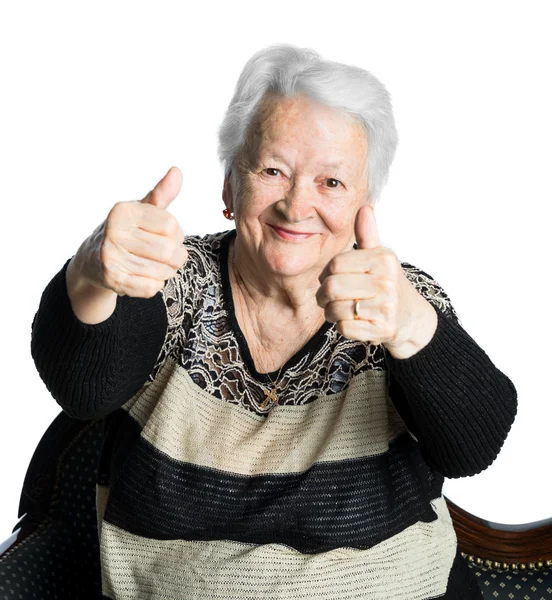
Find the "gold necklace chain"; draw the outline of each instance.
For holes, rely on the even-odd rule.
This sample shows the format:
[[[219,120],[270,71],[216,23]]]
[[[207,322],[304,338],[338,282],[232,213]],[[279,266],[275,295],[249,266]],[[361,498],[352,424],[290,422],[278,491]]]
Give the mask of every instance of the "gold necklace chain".
[[[269,401],[274,405],[278,403],[278,397],[276,393],[277,386],[280,378],[280,374],[284,365],[281,365],[276,381],[275,383],[267,373],[266,375],[272,383],[273,387],[271,391],[263,390],[266,396],[265,400],[260,404],[261,408],[266,408]],[[307,341],[311,339],[313,332],[317,329],[319,321],[315,321],[315,325],[309,332]]]
[[[282,369],[284,365],[280,367],[275,383],[267,372],[266,375],[273,386],[272,390],[263,390],[266,397],[260,405],[261,408],[265,408],[270,400],[272,406],[273,405],[278,404],[278,398],[276,391]],[[241,301],[238,294],[238,303],[239,303],[243,321],[247,335],[249,333],[245,316],[245,312],[243,309]],[[313,333],[318,326],[319,320],[317,320],[314,327],[309,331],[308,340],[310,340]],[[234,246],[232,246],[232,264],[235,271],[235,265],[234,256],[235,258]],[[238,283],[236,272],[234,272],[236,283]],[[239,284],[237,286],[239,290]]]

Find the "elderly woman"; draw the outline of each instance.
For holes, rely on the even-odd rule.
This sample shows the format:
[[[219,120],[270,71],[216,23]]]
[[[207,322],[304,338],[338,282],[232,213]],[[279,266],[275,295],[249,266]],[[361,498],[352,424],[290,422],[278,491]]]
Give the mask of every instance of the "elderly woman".
[[[442,490],[443,479],[476,475],[495,461],[518,410],[516,389],[460,324],[447,294],[429,274],[399,258],[380,243],[373,210],[386,180],[398,141],[388,92],[378,80],[363,69],[323,60],[314,51],[278,44],[256,53],[245,65],[220,131],[220,156],[225,166],[224,213],[236,228],[201,236],[184,236],[166,207],[179,192],[182,173],[174,167],[143,200],[118,203],[105,221],[47,285],[32,325],[32,354],[41,377],[57,402],[74,419],[104,419],[105,433],[96,487],[103,599],[390,599],[481,598],[481,594],[461,556]],[[132,236],[116,223],[133,223]]]

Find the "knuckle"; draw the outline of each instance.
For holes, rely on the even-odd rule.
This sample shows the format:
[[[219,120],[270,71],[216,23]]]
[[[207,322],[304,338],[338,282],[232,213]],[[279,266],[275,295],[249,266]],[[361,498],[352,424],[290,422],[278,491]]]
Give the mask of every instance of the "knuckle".
[[[347,333],[346,324],[345,325],[344,321],[338,321],[336,324],[336,328],[340,334],[346,337],[347,337]]]
[[[175,216],[171,213],[166,213],[167,218],[166,223],[166,230],[167,234],[171,236],[175,236],[178,232],[179,226],[178,222]]]
[[[395,284],[393,280],[389,279],[386,278],[381,281],[381,285],[384,292],[388,294],[393,294],[395,290]]]
[[[338,296],[339,290],[339,283],[336,277],[330,276],[325,279],[323,286],[325,294],[329,299],[334,299]]]
[[[161,261],[165,263],[169,263],[175,253],[174,242],[170,240],[166,240],[161,243],[160,253],[161,257]]]
[[[123,202],[119,201],[114,204],[110,210],[108,214],[108,217],[118,214],[122,209]]]
[[[124,277],[120,278],[120,272],[118,278],[108,265],[104,270],[104,274],[103,278],[104,280],[104,284],[111,289],[119,294],[123,291],[125,282]]]
[[[325,310],[325,317],[327,321],[332,322],[337,322],[337,312],[335,309],[335,303],[331,302],[333,303],[328,304]]]
[[[108,219],[112,221],[114,220],[116,221],[125,218],[129,214],[130,210],[130,203],[126,201],[119,201],[113,206],[108,215]]]
[[[166,264],[164,271],[161,273],[159,278],[165,280],[171,279],[177,275],[180,267],[175,265],[174,263],[170,264]]]
[[[389,298],[384,301],[382,307],[383,312],[387,315],[392,314],[395,310],[397,306],[397,302],[395,298]]]
[[[331,274],[335,274],[339,272],[340,260],[339,255],[336,255],[329,261],[328,266],[328,272]]]
[[[151,280],[151,282],[148,286],[148,293],[150,298],[154,296],[159,291],[164,288],[164,281],[160,282],[156,280]]]
[[[395,253],[390,249],[385,247],[381,247],[379,250],[379,254],[382,258],[382,259],[386,261],[393,260],[395,256]]]

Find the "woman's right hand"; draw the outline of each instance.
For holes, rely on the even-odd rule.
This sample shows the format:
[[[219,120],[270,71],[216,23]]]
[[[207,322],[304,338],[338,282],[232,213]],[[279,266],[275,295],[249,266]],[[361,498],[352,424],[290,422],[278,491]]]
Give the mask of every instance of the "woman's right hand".
[[[182,172],[176,167],[171,167],[167,173],[142,200],[117,202],[110,211],[105,221],[96,228],[79,249],[79,279],[95,287],[114,291],[119,296],[150,298],[163,288],[166,280],[173,278],[181,267],[187,262],[188,252],[183,245],[184,234],[176,218],[165,210],[181,190]]]

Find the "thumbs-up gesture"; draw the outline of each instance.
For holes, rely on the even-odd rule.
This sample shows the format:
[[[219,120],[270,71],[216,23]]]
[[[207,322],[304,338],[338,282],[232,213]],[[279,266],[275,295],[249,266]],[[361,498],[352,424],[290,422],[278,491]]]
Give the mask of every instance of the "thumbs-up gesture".
[[[339,332],[347,338],[385,345],[389,350],[400,348],[414,339],[413,329],[427,314],[428,301],[421,296],[405,275],[399,260],[392,250],[381,246],[373,208],[367,205],[361,207],[357,213],[355,223],[355,233],[358,249],[344,252],[333,257],[319,276],[321,286],[316,295],[318,303],[325,311],[326,321],[335,322]],[[355,317],[355,304],[358,312]]]
[[[84,243],[82,274],[87,281],[96,287],[113,290],[120,296],[150,298],[163,288],[166,280],[173,278],[188,259],[188,252],[183,245],[184,234],[176,218],[165,210],[179,193],[182,181],[182,172],[177,168],[172,166],[167,173],[147,195],[141,200],[117,202],[110,211],[106,219]]]

